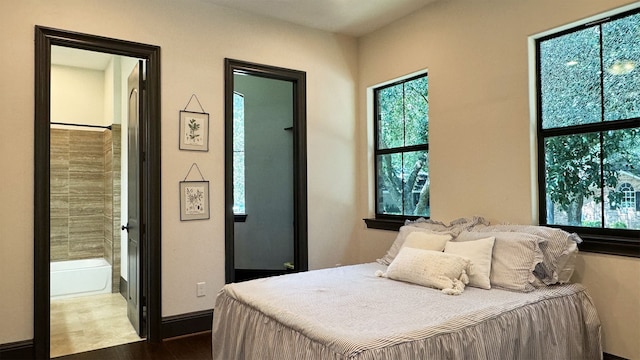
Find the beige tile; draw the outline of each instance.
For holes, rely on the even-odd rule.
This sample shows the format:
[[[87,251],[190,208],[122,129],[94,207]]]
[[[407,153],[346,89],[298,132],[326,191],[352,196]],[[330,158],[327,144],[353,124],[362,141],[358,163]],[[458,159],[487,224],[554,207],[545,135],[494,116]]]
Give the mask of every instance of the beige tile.
[[[69,132],[66,130],[60,130],[52,129],[50,139],[50,149],[51,169],[54,169],[60,167],[68,170],[69,158]]]
[[[66,194],[50,194],[50,217],[69,217],[69,196]]]
[[[51,348],[50,353],[51,357],[55,357],[143,340],[137,334],[127,319],[126,310],[126,300],[118,293],[51,301]]]
[[[80,171],[76,172],[69,172],[69,194],[104,194],[104,176],[103,172],[93,172],[95,173],[87,172],[83,172]]]
[[[69,175],[68,171],[62,170],[55,170],[51,169],[50,174],[50,190],[51,194],[69,194]]]
[[[105,199],[102,194],[70,194],[68,199],[69,203],[69,213],[70,217],[79,216],[84,216],[95,215],[102,216],[104,213]]]

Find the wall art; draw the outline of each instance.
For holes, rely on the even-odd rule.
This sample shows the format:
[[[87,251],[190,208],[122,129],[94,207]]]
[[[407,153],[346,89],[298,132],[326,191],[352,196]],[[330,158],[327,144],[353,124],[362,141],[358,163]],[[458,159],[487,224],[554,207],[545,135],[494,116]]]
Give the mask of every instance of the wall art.
[[[208,135],[209,131],[209,113],[201,112],[180,111],[179,130],[179,150],[208,151],[208,145],[209,139]]]

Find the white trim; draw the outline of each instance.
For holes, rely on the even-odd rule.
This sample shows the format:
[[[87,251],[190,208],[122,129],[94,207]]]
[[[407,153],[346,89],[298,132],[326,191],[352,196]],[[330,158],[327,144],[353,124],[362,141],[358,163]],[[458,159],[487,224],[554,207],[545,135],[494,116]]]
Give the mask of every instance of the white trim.
[[[424,68],[408,74],[404,75],[391,79],[385,81],[368,87],[367,90],[373,92],[374,89],[380,87],[390,84],[403,81],[410,78],[425,74],[429,73],[428,72],[427,68]]]
[[[619,173],[633,178],[637,180],[640,180],[640,176],[638,176],[634,174],[627,171],[621,170],[620,169]]]

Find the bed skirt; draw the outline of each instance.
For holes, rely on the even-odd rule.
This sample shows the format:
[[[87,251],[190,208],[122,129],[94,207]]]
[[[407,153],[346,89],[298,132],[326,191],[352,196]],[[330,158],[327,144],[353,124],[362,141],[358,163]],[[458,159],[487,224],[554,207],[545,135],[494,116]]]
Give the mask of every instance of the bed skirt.
[[[263,360],[268,359],[342,359],[372,360],[377,359],[542,359],[602,359],[600,322],[591,298],[580,284],[570,284],[547,290],[540,297],[524,306],[514,304],[511,309],[487,308],[460,316],[442,323],[431,325],[419,331],[399,336],[383,337],[363,341],[356,336],[332,336],[326,332],[321,320],[316,325],[288,323],[287,317],[290,307],[284,305],[280,313],[262,310],[235,297],[234,290],[219,292],[216,303],[213,326],[212,350],[214,360],[249,359]],[[381,328],[387,324],[381,323]]]

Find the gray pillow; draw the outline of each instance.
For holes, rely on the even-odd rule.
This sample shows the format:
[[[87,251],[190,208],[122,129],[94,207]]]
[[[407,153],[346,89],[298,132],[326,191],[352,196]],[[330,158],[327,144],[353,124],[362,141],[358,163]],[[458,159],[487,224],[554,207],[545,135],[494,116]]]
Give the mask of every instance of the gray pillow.
[[[492,287],[498,287],[511,290],[526,292],[533,291],[535,288],[533,284],[536,283],[536,278],[533,272],[538,264],[542,262],[544,258],[539,245],[547,240],[536,235],[524,233],[508,232],[476,232],[462,231],[454,241],[472,241],[490,237],[495,237],[492,256],[491,267],[490,282]]]
[[[549,285],[569,282],[575,268],[575,261],[578,250],[577,245],[583,241],[577,234],[571,234],[561,229],[547,227],[543,226],[525,225],[491,225],[493,226],[478,227],[473,231],[490,232],[496,231],[501,232],[518,232],[536,235],[543,238],[547,241],[540,244],[540,248],[544,256],[543,262],[537,266],[533,274],[545,284]]]

